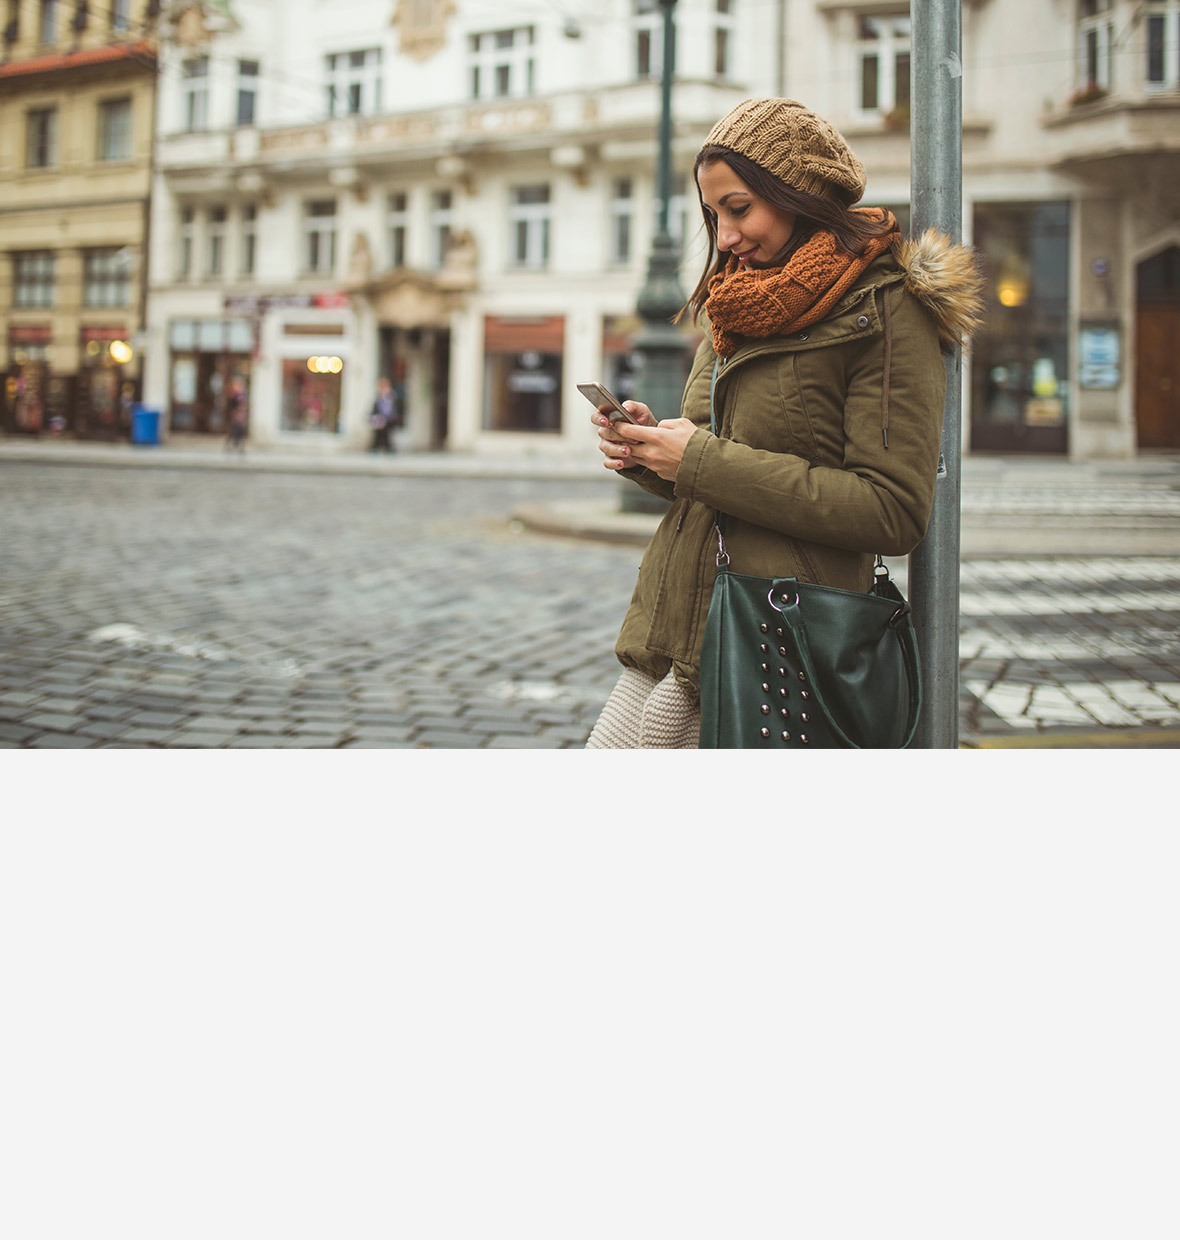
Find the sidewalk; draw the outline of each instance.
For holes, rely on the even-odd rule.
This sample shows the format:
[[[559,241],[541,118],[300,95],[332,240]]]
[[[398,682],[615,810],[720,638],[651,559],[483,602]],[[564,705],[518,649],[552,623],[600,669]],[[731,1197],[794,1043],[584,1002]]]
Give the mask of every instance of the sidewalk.
[[[1161,454],[1120,461],[1071,462],[1057,457],[966,457],[962,463],[961,545],[963,558],[997,556],[1180,555],[1180,454]],[[289,448],[254,448],[239,456],[226,451],[220,441],[146,446],[0,438],[0,461],[116,466],[135,468],[203,469],[400,477],[535,479],[600,483],[602,494],[557,502],[520,504],[509,518],[539,533],[645,545],[659,520],[657,515],[622,513],[619,500],[625,484],[607,474],[591,444],[584,453],[519,453],[402,452],[386,456],[363,453],[297,451]]]

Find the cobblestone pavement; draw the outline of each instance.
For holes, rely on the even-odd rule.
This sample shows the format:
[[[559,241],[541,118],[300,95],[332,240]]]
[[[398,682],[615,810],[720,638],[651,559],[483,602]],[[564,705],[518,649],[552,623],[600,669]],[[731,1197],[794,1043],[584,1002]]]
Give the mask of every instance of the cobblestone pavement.
[[[3,461],[0,468],[0,744],[8,748],[210,747],[579,748],[619,671],[610,653],[640,558],[639,547],[534,534],[507,519],[519,504],[603,496],[603,481],[266,473]],[[985,558],[964,562],[962,574],[962,699],[964,744],[1003,744],[1035,737],[1046,743],[1180,744],[1180,555]]]

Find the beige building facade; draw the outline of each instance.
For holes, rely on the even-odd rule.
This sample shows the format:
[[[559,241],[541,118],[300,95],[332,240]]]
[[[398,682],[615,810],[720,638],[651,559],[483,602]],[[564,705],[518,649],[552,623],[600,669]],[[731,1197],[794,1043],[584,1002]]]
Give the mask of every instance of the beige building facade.
[[[3,377],[0,425],[9,434],[67,434],[110,439],[129,435],[133,405],[140,394],[156,60],[151,2],[111,2],[100,5],[9,2],[7,8],[0,76],[0,367]]]
[[[358,451],[370,444],[369,413],[379,375],[393,376],[405,401],[402,448],[508,452],[593,451],[576,382],[594,377],[641,397],[635,310],[652,241],[662,47],[660,6],[635,0],[553,5],[412,0],[178,0],[158,7],[160,37],[146,321],[142,332],[143,396],[170,435],[224,434],[228,390],[247,387],[253,441],[323,451]],[[965,452],[1050,453],[1102,460],[1180,445],[1180,0],[969,0],[962,9],[964,235],[978,250],[988,273],[989,319],[964,359],[963,443]],[[865,202],[887,204],[908,221],[910,127],[930,121],[909,111],[909,5],[879,0],[677,0],[671,222],[684,256],[682,284],[691,289],[704,258],[690,172],[693,155],[715,118],[749,95],[784,94],[802,100],[841,127],[869,171]],[[28,168],[29,119],[52,95],[53,69],[0,84],[21,99],[19,125],[6,107],[5,168],[19,183],[7,254],[57,254],[61,315],[14,301],[39,296],[36,260],[10,260],[0,298],[10,359],[53,319],[53,364],[63,376],[95,342],[82,336],[86,253],[80,214],[65,245],[40,168]],[[105,88],[98,83],[70,122],[90,137]],[[98,212],[101,162],[71,181]],[[124,190],[149,166],[137,130]]]

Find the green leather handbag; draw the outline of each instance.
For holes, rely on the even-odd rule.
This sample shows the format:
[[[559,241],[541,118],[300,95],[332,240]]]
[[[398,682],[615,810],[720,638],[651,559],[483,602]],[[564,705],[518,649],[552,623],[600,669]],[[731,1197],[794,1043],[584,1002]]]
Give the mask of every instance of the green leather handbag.
[[[700,674],[701,748],[906,748],[913,739],[922,702],[920,666],[910,606],[891,579],[881,557],[877,557],[873,587],[867,594],[790,579],[753,577],[731,572],[718,516],[717,570],[703,639]],[[715,391],[718,369],[715,363],[712,382]],[[711,407],[713,429],[716,434],[716,415]]]
[[[916,730],[922,695],[919,661],[910,608],[879,559],[873,591],[863,594],[786,578],[748,577],[731,571],[723,549],[719,559],[702,647],[700,680],[701,748],[905,748]]]

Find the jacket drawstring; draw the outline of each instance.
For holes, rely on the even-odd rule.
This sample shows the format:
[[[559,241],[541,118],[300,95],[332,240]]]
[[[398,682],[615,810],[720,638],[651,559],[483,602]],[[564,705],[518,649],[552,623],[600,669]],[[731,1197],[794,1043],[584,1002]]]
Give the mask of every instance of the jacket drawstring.
[[[887,289],[882,289],[883,309],[884,345],[883,376],[881,410],[881,423],[884,449],[888,449],[889,400],[891,377],[891,315]]]

